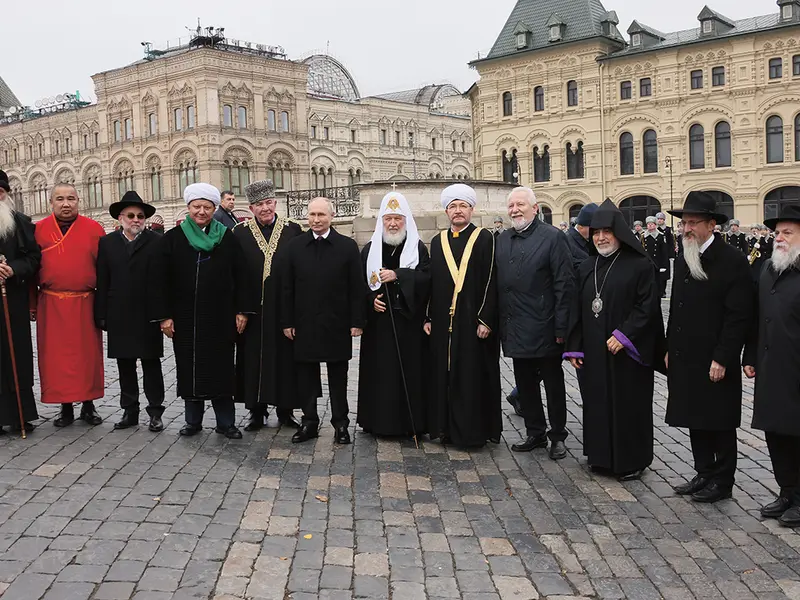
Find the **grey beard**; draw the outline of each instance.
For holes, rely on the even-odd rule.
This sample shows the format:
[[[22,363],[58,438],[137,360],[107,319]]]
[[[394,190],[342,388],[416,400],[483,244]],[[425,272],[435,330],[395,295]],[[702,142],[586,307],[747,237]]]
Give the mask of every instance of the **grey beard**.
[[[775,271],[779,274],[781,274],[788,269],[799,265],[800,261],[800,247],[792,247],[786,251],[780,250],[776,248],[773,252],[772,259],[772,264]]]
[[[524,231],[526,229],[531,225],[532,221],[527,220],[523,218],[521,218],[512,221],[513,228],[518,232]]]
[[[8,199],[4,201],[0,201],[0,239],[5,239],[13,235],[16,229],[16,223],[14,218],[15,210]]]
[[[606,257],[610,256],[619,250],[621,244],[617,243],[615,244],[611,244],[601,249],[596,247],[597,251],[601,256]]]
[[[700,249],[700,245],[696,239],[691,239],[683,238],[682,243],[684,251],[684,258],[691,275],[695,280],[702,281],[708,281],[708,276],[702,267]]]
[[[400,245],[405,241],[407,233],[405,229],[393,234],[388,232],[384,231],[383,236],[383,242],[391,246],[396,247]]]

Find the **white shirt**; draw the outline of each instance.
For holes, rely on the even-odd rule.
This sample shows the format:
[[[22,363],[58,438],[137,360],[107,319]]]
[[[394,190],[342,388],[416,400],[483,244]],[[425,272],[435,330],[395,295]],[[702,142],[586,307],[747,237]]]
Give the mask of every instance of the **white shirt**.
[[[714,241],[715,237],[715,236],[712,232],[712,234],[708,240],[700,247],[700,254],[702,255]]]
[[[312,231],[313,236],[315,240],[320,238],[321,237],[326,240],[329,235],[331,230],[329,228],[324,234],[320,235],[319,235],[315,232]]]

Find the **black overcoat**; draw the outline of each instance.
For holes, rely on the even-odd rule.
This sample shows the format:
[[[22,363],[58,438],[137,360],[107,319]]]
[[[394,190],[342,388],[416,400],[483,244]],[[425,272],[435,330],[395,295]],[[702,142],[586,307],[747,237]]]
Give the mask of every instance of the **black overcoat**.
[[[255,292],[256,313],[250,316],[247,327],[237,340],[237,376],[236,401],[243,403],[249,409],[264,409],[266,404],[284,408],[300,408],[300,399],[298,395],[292,342],[284,336],[279,321],[281,262],[291,240],[303,233],[299,224],[283,219],[284,224],[276,247],[271,259],[270,276],[263,280],[265,256],[247,221],[231,230],[242,246],[251,291]],[[277,234],[275,223],[270,227],[262,228],[262,234],[267,244]]]
[[[668,280],[670,276],[669,248],[664,234],[660,230],[656,236],[652,236],[645,233],[641,238],[644,249],[657,268],[659,278],[662,282]]]
[[[793,267],[779,275],[772,267],[772,262],[768,261],[762,271],[758,289],[758,309],[754,314],[752,331],[755,335],[750,338],[745,350],[743,364],[756,367],[756,374],[752,428],[792,436],[800,436],[800,270]]]
[[[574,286],[574,270],[566,236],[558,229],[537,219],[521,233],[513,229],[504,231],[497,240],[495,259],[499,297],[500,335],[505,356],[513,358],[528,358],[561,357],[564,345],[556,343],[556,338],[565,338],[569,322],[569,314]]]
[[[121,229],[100,239],[97,260],[97,286],[94,301],[94,315],[97,326],[107,332],[108,358],[156,359],[163,356],[163,337],[158,324],[150,321],[147,311],[147,288],[150,282],[150,269],[157,252],[158,244],[162,236],[146,228],[129,246]]]
[[[584,239],[578,230],[573,226],[566,234],[569,249],[571,255],[573,268],[576,272],[583,261],[591,255],[596,254],[592,241]]]
[[[359,250],[355,241],[331,228],[328,237],[316,239],[310,230],[292,240],[288,246],[284,263],[285,271],[282,275],[282,296],[280,317],[282,329],[295,328],[294,357],[297,362],[335,362],[348,361],[352,356],[351,328],[363,329],[366,323],[365,310],[366,287]]]
[[[748,263],[742,252],[716,238],[701,256],[701,263],[709,279],[700,282],[691,277],[684,257],[676,258],[667,335],[668,361],[668,400],[665,422],[672,426],[703,430],[730,430],[739,426],[741,419],[742,377],[740,366],[741,352],[747,337],[754,304],[754,291]],[[709,372],[713,360],[726,368],[725,378],[716,383],[711,381]]]
[[[158,250],[152,271],[153,281],[148,290],[148,311],[152,320],[173,319],[175,329],[173,344],[177,370],[177,395],[185,399],[211,399],[215,397],[233,397],[235,388],[234,355],[237,314],[251,314],[255,312],[254,299],[256,295],[250,290],[241,245],[229,229],[218,244],[210,253],[195,250],[190,245],[180,226],[167,232],[158,242]]]
[[[736,233],[728,233],[726,237],[727,243],[733,247],[738,249],[742,253],[746,255],[749,251],[749,246],[746,234],[740,231]]]
[[[25,421],[37,420],[38,415],[32,387],[34,382],[33,351],[31,338],[29,285],[36,280],[41,261],[41,250],[34,237],[34,226],[30,218],[21,213],[15,213],[14,217],[16,228],[14,235],[0,241],[0,251],[15,274],[6,283],[7,295],[19,386]],[[0,426],[19,425],[19,413],[8,344],[8,336],[5,319],[4,307],[0,303]]]

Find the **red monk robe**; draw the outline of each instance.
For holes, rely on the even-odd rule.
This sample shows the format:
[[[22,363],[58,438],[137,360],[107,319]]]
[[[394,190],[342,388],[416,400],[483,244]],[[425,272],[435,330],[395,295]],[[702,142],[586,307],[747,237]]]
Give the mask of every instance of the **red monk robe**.
[[[79,215],[63,236],[54,215],[51,215],[36,224],[35,237],[42,250],[37,313],[37,341],[42,403],[61,404],[94,400],[104,396],[104,369],[101,330],[95,326],[93,308],[96,283],[96,262],[99,238],[106,235],[101,225],[92,219]]]

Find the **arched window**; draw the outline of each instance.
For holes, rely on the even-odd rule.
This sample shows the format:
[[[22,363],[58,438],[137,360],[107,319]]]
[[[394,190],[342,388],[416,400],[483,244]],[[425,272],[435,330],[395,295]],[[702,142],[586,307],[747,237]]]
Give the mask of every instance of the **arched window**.
[[[566,148],[567,176],[568,179],[580,179],[584,178],[584,157],[583,142],[580,140],[574,148],[570,142],[567,143]]]
[[[503,103],[503,116],[511,116],[513,111],[512,108],[512,94],[509,92],[504,92],[502,97]]]
[[[702,169],[705,167],[704,146],[704,130],[702,125],[696,124],[689,129],[689,143],[690,169]]]
[[[633,222],[637,220],[644,222],[647,216],[651,216],[661,211],[661,205],[657,199],[653,197],[644,195],[628,197],[620,203],[619,207],[625,218],[629,226],[632,226]]]
[[[534,90],[534,110],[537,112],[545,110],[545,102],[544,91],[542,86],[537,86]]]
[[[281,132],[289,132],[289,113],[286,111],[281,111]]]
[[[795,138],[794,142],[795,148],[795,161],[800,161],[800,113],[795,117],[794,124],[794,130]]]
[[[715,167],[730,167],[732,163],[731,140],[731,132],[729,123],[722,121],[715,126],[714,134],[715,142]]]
[[[192,104],[187,107],[187,125],[188,129],[194,129],[196,124],[196,117],[195,108]]]
[[[777,218],[783,211],[786,206],[800,204],[800,187],[796,186],[785,186],[773,190],[766,195],[764,201],[764,218],[767,219]]]
[[[88,202],[89,208],[100,208],[103,206],[102,183],[101,181],[100,170],[98,166],[93,166],[88,169],[84,178],[86,189],[86,197]]]
[[[781,117],[774,115],[767,119],[766,124],[767,163],[782,163],[784,160],[783,145],[783,123]]]
[[[186,157],[178,164],[178,169],[179,195],[182,196],[185,188],[189,185],[197,182],[198,173],[197,166],[197,161],[192,158]]]
[[[12,199],[14,207],[17,212],[24,213],[25,210],[23,197],[22,190],[21,186],[19,182],[12,179],[10,183],[11,190],[10,195]]]
[[[539,219],[549,225],[553,225],[552,209],[545,205],[540,205]]]
[[[33,208],[34,214],[43,214],[48,212],[48,201],[46,180],[43,175],[37,174],[33,179],[31,184],[33,199]]]
[[[153,202],[162,200],[163,194],[161,166],[159,165],[153,165],[150,170],[151,197]]]
[[[620,175],[632,175],[634,172],[634,150],[633,137],[631,133],[625,132],[620,137],[619,147],[620,151]]]
[[[118,198],[121,199],[127,191],[130,191],[134,189],[134,174],[132,164],[125,162],[118,169],[115,175],[118,191]]]
[[[268,131],[276,131],[276,114],[275,110],[270,109],[268,112]]]
[[[229,159],[224,161],[223,166],[223,188],[231,190],[236,195],[240,195],[244,189],[250,182],[249,175],[249,169],[247,161],[240,161],[236,159]]]
[[[643,166],[644,173],[658,173],[659,168],[658,159],[658,143],[656,131],[649,129],[643,134]]]
[[[569,209],[569,215],[570,222],[571,224],[572,219],[577,218],[579,214],[583,207],[583,205],[581,204],[573,204]]]
[[[519,179],[519,173],[517,155],[516,149],[513,149],[510,157],[505,149],[502,153],[503,181],[507,183],[518,183]]]
[[[247,129],[247,109],[243,106],[239,106],[237,110],[237,123],[239,129]]]
[[[174,125],[175,131],[181,131],[183,128],[183,108],[175,108],[174,111]]]
[[[537,147],[533,147],[533,162],[534,182],[545,182],[550,180],[550,163],[549,146],[545,145],[540,151]]]
[[[578,89],[577,82],[573,80],[567,81],[567,105],[571,107],[578,105]]]
[[[223,105],[223,127],[233,127],[233,120],[232,105]]]

